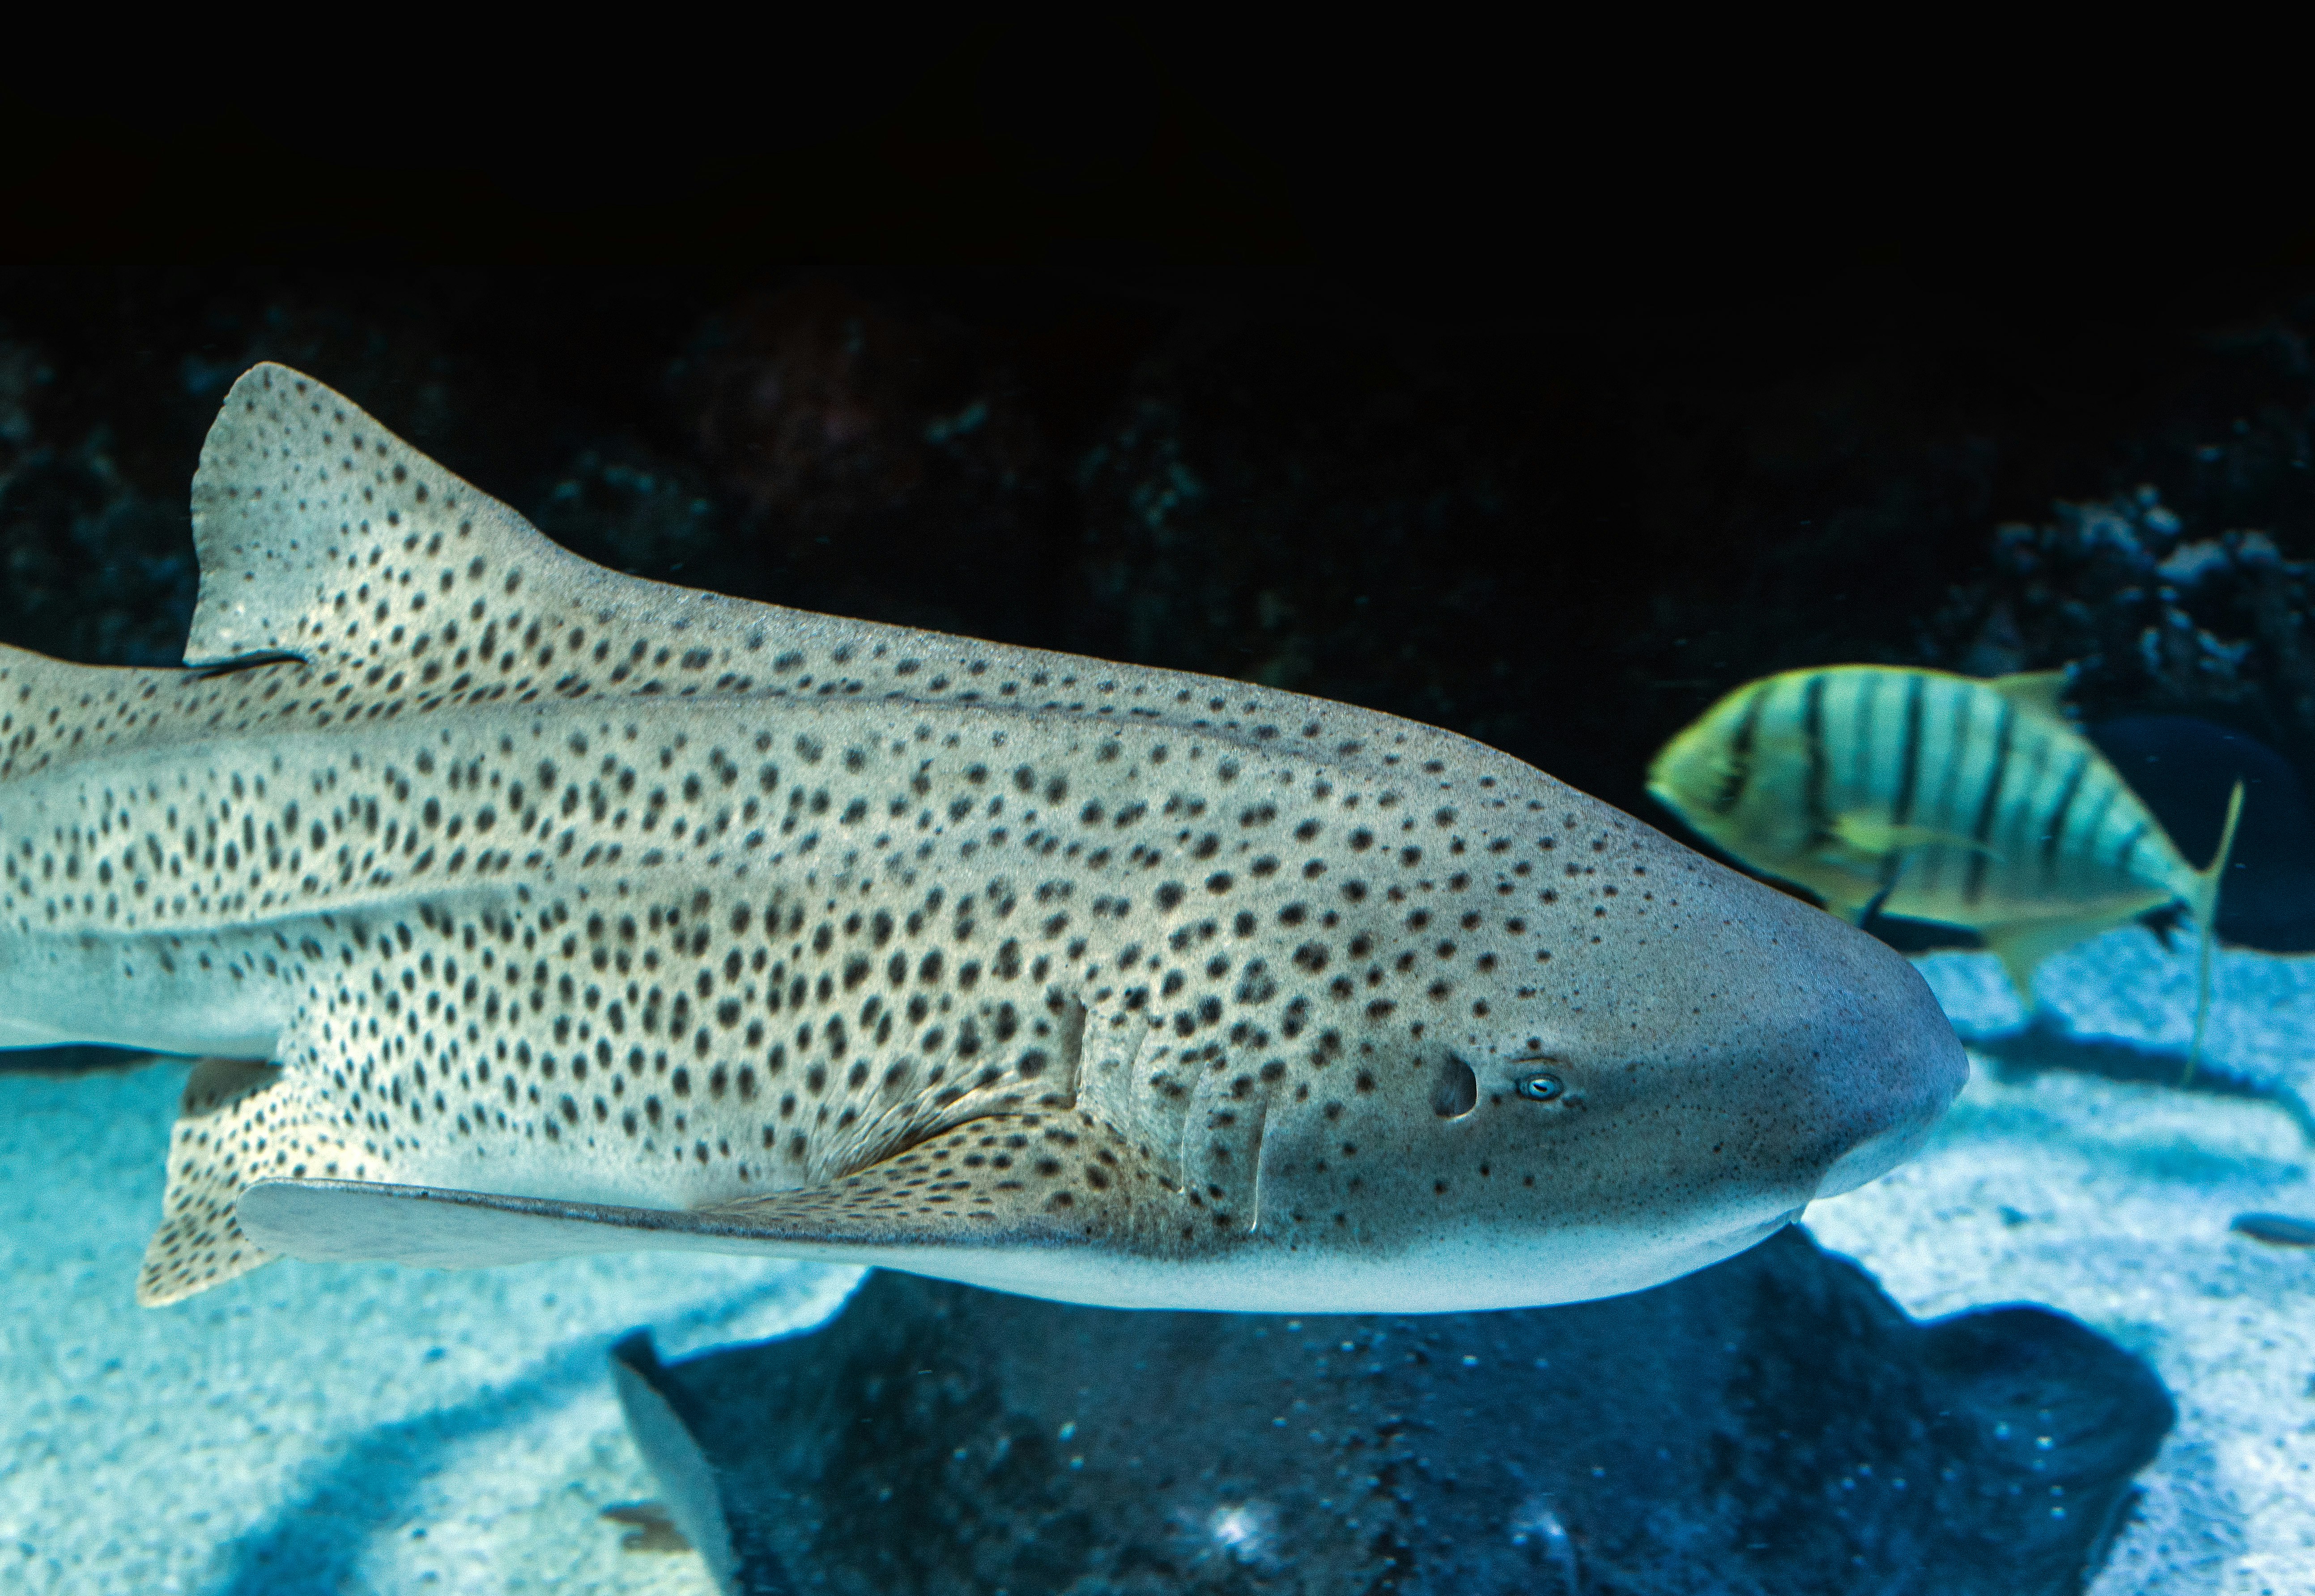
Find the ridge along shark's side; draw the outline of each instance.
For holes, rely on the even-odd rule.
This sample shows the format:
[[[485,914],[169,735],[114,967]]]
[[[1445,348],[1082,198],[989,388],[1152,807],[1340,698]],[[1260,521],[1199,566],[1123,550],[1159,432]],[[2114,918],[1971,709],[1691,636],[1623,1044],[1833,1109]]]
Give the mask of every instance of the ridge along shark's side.
[[[1918,974],[1874,941],[1481,744],[1394,717],[1256,687],[786,610],[625,577],[575,558],[317,382],[267,364],[237,382],[205,445],[192,494],[201,584],[183,671],[93,669],[0,649],[0,1045],[102,1042],[204,1056],[189,1082],[139,1299],[171,1302],[280,1255],[457,1265],[648,1246],[878,1264],[1066,1301],[1299,1311],[1462,1309],[1581,1299],[1644,1287],[1720,1259],[1905,1157],[1960,1086],[1964,1056]]]

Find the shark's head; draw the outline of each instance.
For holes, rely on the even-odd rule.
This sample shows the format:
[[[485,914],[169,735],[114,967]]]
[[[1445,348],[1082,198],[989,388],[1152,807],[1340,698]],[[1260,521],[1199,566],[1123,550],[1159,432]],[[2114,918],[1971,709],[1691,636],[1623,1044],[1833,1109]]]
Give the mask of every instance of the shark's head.
[[[1376,1027],[1342,1111],[1265,1149],[1263,1206],[1322,1252],[1330,1243],[1397,1258],[1410,1308],[1430,1298],[1463,1307],[1602,1296],[1653,1284],[1742,1250],[1796,1216],[1809,1201],[1861,1186],[1911,1156],[1967,1077],[1965,1054],[1921,978],[1903,957],[1837,919],[1705,860],[1636,821],[1621,820],[1563,849],[1557,934],[1504,947],[1454,1027],[1414,1037]],[[1429,927],[1376,949],[1387,974],[1410,952],[1419,977],[1441,937]]]

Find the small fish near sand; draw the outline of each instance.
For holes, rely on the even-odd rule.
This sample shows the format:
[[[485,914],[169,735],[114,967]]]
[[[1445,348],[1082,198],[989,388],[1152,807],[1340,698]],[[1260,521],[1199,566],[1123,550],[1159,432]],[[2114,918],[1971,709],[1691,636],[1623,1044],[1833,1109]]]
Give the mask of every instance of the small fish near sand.
[[[2074,944],[2174,903],[2186,906],[2200,933],[2193,1058],[2199,1058],[2209,1003],[2211,961],[2221,882],[2241,810],[2243,787],[2235,785],[2214,859],[2200,871],[2185,860],[2149,810],[2062,712],[2063,670],[1979,679],[1929,669],[1854,665],[1785,672],[1736,687],[1668,742],[1649,769],[1649,793],[1693,829],[1747,865],[1817,893],[1831,911],[1860,925],[1871,912],[1974,930],[2029,1003],[2037,964]]]
[[[2315,1219],[2264,1212],[2248,1212],[2238,1216],[2231,1222],[2230,1230],[2270,1246],[2297,1247],[2315,1247]]]
[[[199,1057],[168,1154],[164,1211],[137,1289],[146,1304],[173,1303],[279,1255],[458,1266],[650,1246],[878,1264],[1058,1299],[1131,1307],[1424,1312],[1551,1303],[1635,1290],[1722,1259],[1909,1156],[1965,1079],[1963,1052],[1918,972],[1884,946],[1490,748],[1392,716],[1257,687],[751,604],[620,575],[576,558],[313,378],[266,364],[238,380],[207,439],[192,490],[200,586],[183,670],[93,669],[0,648],[0,1046],[96,1042]]]

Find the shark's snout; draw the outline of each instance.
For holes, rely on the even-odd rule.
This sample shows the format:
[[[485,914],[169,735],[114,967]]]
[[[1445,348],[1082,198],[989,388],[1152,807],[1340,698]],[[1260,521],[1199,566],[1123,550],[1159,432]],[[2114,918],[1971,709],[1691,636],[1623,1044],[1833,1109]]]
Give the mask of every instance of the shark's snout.
[[[1701,1136],[1673,1140],[1663,1156],[1703,1210],[1727,1223],[1788,1214],[1814,1199],[1855,1189],[1887,1173],[1914,1155],[1967,1078],[1966,1057],[1922,977],[1904,957],[1838,918],[1748,881],[1731,880],[1716,933],[1687,949],[1659,1015],[1668,1089],[1696,1107]]]
[[[1965,1051],[1922,978],[1910,962],[1876,940],[1825,917],[1826,929],[1840,934],[1821,969],[1831,990],[1823,990],[1824,1044],[1816,1051],[1811,1117],[1821,1136],[1813,1155],[1822,1166],[1814,1195],[1823,1198],[1850,1191],[1883,1175],[1913,1156],[1968,1078]]]

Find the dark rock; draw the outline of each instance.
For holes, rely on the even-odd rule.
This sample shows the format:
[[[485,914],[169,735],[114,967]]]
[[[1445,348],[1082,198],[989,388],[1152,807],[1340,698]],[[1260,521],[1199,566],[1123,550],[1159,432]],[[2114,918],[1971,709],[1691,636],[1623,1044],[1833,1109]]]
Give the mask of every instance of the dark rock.
[[[1053,460],[995,335],[898,297],[874,298],[823,279],[749,297],[707,317],[669,373],[668,386],[686,450],[707,467],[714,489],[734,508],[715,561],[687,565],[681,581],[807,608],[1012,638],[1033,638],[1049,628],[1070,554],[1066,528],[1053,519]]]
[[[616,1368],[631,1422],[682,1526],[735,1591],[852,1592],[1301,1592],[1608,1593],[2071,1592],[2083,1588],[2175,1414],[2169,1396],[2143,1363],[2073,1320],[2036,1307],[1994,1308],[1922,1325],[1909,1318],[1857,1268],[1792,1228],[1734,1261],[1636,1296],[1555,1309],[1424,1317],[1232,1316],[1084,1309],[878,1272],[827,1327],[662,1367],[641,1334],[620,1345]]]
[[[2315,767],[2315,647],[2303,634],[2302,620],[2315,594],[2315,564],[2290,555],[2268,531],[2190,524],[2169,509],[2151,485],[2108,501],[2059,504],[2053,522],[1998,528],[1986,577],[1958,590],[1931,625],[1926,655],[1972,675],[2071,665],[2071,700],[2089,718],[2185,711],[2222,721],[2278,748],[2302,771]]]
[[[0,485],[11,474],[22,450],[33,436],[32,403],[36,391],[53,380],[53,371],[28,346],[11,341],[0,327]]]
[[[2215,850],[2231,785],[2240,779],[2245,785],[2245,802],[2222,890],[2216,931],[2226,944],[2278,953],[2315,952],[2315,826],[2299,775],[2288,760],[2245,732],[2193,715],[2127,715],[2089,725],[2086,732],[2191,863],[2205,864]]]
[[[563,545],[612,568],[660,580],[681,581],[687,567],[715,555],[723,533],[715,501],[696,470],[628,440],[605,450],[585,449],[541,496],[534,519],[539,528]]]
[[[94,662],[148,665],[179,661],[198,579],[182,511],[141,490],[121,466],[111,428],[99,426],[67,445],[43,432],[41,409],[56,380],[53,367],[36,349],[0,334],[0,638],[11,644]]]

